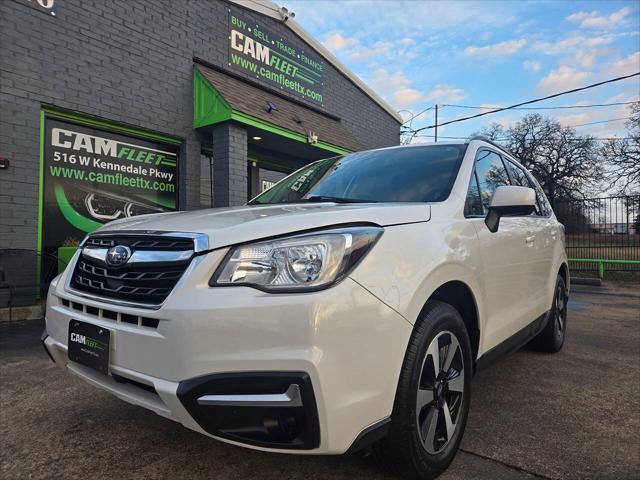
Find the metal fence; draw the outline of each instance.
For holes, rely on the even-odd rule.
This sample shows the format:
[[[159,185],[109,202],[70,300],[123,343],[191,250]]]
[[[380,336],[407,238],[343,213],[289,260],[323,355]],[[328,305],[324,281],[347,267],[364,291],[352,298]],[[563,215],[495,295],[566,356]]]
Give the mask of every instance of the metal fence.
[[[564,224],[567,244],[567,255],[571,259],[570,266],[573,271],[596,271],[602,279],[605,270],[640,272],[640,195],[631,195],[579,200],[557,201],[554,210],[559,220]]]

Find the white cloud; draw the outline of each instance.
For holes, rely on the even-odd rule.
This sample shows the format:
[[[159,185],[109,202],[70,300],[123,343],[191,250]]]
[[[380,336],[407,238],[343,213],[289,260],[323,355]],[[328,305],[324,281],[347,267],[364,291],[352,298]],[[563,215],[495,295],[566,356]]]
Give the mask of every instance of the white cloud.
[[[425,102],[451,103],[458,102],[464,98],[465,94],[463,90],[447,84],[439,84],[429,91],[425,92],[419,90],[413,87],[410,79],[400,71],[391,73],[384,69],[378,69],[373,74],[371,81],[369,82],[373,89],[389,102],[396,109],[412,109],[417,110],[425,108]]]
[[[402,72],[398,71],[391,73],[384,69],[379,69],[374,72],[370,83],[373,89],[386,99],[396,109],[410,108],[416,103],[424,99],[423,93],[416,89],[412,88],[411,82]]]
[[[584,86],[586,80],[590,75],[588,72],[580,71],[566,65],[562,65],[557,69],[552,71],[538,83],[538,88],[545,93],[554,93],[578,87]]]
[[[326,48],[333,52],[341,50],[356,45],[358,42],[357,38],[353,37],[346,37],[337,32],[330,34],[324,39],[323,43]]]
[[[640,71],[640,51],[629,55],[626,57],[613,62],[610,68],[607,70],[610,75],[614,77],[628,75]]]
[[[585,123],[589,123],[593,121],[592,116],[588,113],[578,113],[580,114],[566,115],[556,116],[555,119],[564,126],[580,125]]]
[[[587,12],[577,12],[567,17],[567,21],[578,23],[583,28],[590,28],[608,30],[617,26],[622,23],[630,12],[628,6],[621,9],[608,15],[600,15],[597,11]]]
[[[629,112],[628,105],[620,105],[611,108],[603,109],[590,109],[569,114],[556,116],[555,119],[565,126],[575,127],[578,132],[584,135],[588,134],[601,137],[607,137],[619,135],[624,137],[625,133],[625,121],[604,122],[606,120],[629,117]],[[633,101],[637,99],[637,95],[628,96],[624,95],[608,98],[605,102],[607,103],[615,101]],[[597,103],[597,100],[588,100],[587,103]],[[595,122],[603,122],[605,123],[593,123]]]
[[[572,63],[584,68],[592,68],[595,64],[598,56],[598,52],[594,50],[587,51],[583,50],[578,50],[575,54],[571,60]]]
[[[392,44],[385,41],[378,41],[369,47],[359,46],[358,48],[352,49],[347,53],[347,58],[354,62],[361,62],[366,60],[375,59],[378,57],[382,57],[388,54],[392,48]]]
[[[425,96],[425,100],[433,100],[438,102],[436,103],[447,103],[449,102],[454,103],[462,100],[465,96],[464,90],[447,84],[438,84],[429,92]]]
[[[402,38],[399,42],[400,45],[407,46],[412,46],[416,45],[416,41],[411,38],[407,37],[406,38]]]
[[[578,35],[565,38],[565,39],[553,42],[538,42],[533,45],[534,49],[548,55],[552,55],[562,53],[573,53],[576,48],[587,49],[592,49],[592,48],[610,44],[621,38],[635,33],[622,32],[617,34],[610,34],[595,36],[586,36]]]
[[[531,60],[527,60],[523,62],[523,65],[524,69],[529,71],[536,72],[540,70],[541,66],[540,62]]]
[[[490,57],[497,57],[510,55],[515,53],[528,43],[526,39],[515,39],[484,46],[472,46],[465,48],[464,53],[467,56],[476,56],[485,58]]]
[[[499,118],[494,121],[496,123],[503,127],[505,129],[507,129],[514,126],[519,120],[519,118],[503,117],[504,118]]]

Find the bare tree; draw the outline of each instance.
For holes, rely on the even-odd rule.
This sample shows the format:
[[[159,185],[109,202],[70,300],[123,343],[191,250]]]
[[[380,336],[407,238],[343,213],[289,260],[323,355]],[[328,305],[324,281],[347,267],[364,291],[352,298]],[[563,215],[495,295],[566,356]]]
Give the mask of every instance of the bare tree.
[[[572,127],[564,127],[554,119],[535,114],[527,114],[513,126],[505,128],[497,124],[492,124],[480,133],[503,145],[527,168],[534,174],[553,206],[558,199],[586,198],[601,179],[602,170],[598,160],[596,140],[592,137],[578,135]]]
[[[629,120],[626,124],[627,134],[625,138],[607,140],[602,144],[599,152],[605,164],[605,180],[609,183],[608,188],[616,189],[621,193],[640,193],[640,102],[636,102],[630,106],[631,116]]]

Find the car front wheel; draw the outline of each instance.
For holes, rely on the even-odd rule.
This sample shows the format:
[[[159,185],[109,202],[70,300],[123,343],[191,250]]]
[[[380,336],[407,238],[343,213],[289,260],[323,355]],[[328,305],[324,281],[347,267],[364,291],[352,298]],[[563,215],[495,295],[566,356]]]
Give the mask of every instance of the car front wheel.
[[[408,347],[399,382],[388,436],[375,446],[375,450],[387,467],[404,478],[413,479],[432,479],[446,469],[456,454],[466,423],[470,400],[470,382],[472,374],[472,360],[470,343],[464,323],[458,311],[450,305],[437,301],[429,301],[417,322]]]

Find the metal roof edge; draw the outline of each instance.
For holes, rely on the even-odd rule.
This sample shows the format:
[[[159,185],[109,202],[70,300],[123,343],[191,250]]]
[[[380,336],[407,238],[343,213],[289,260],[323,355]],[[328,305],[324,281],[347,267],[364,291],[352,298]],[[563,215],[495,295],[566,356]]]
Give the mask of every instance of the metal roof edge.
[[[352,72],[325,47],[318,41],[304,30],[293,18],[289,18],[284,22],[279,5],[269,0],[226,0],[229,2],[281,21],[286,26],[311,46],[326,60],[343,75],[353,83],[398,122],[402,124],[404,121],[398,112],[394,110],[391,106],[369,87],[356,75]]]

